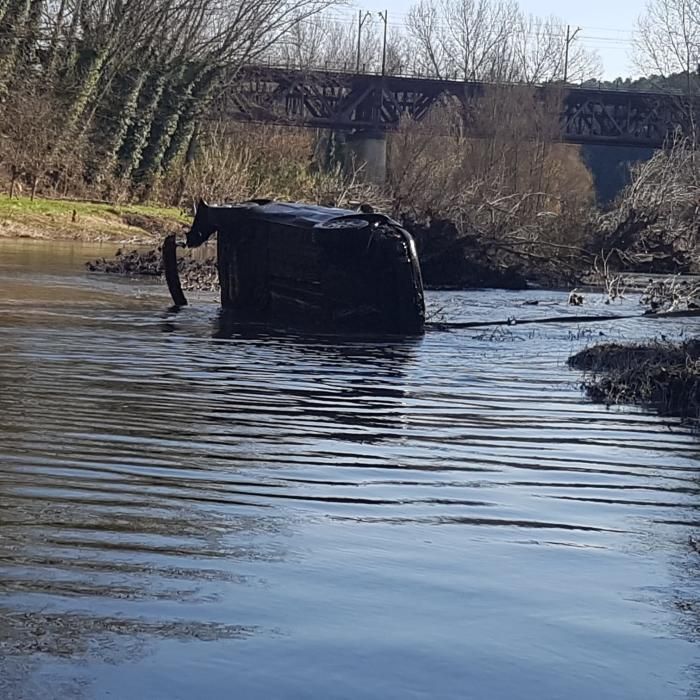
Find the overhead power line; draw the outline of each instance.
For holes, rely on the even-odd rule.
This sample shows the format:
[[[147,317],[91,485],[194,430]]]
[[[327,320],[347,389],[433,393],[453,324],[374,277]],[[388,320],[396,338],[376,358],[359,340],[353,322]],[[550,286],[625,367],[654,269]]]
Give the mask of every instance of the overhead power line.
[[[625,39],[620,37],[617,38],[586,34],[583,26],[576,39],[577,43],[582,42],[606,42],[602,45],[606,48],[615,48],[614,46],[608,47],[605,44],[609,43],[613,45],[625,44],[632,45],[636,43],[634,38]],[[526,32],[516,29],[511,30],[510,35],[532,39],[557,39],[566,40],[566,28],[563,28],[561,32]],[[340,19],[325,18],[323,18],[338,26],[342,26],[357,33],[357,21],[344,18]],[[317,21],[312,18],[302,20],[301,24],[309,26],[317,26]],[[408,24],[400,24],[389,22],[389,26],[394,27],[401,27],[407,30],[410,28]],[[447,24],[434,24],[433,27],[444,30],[449,28]],[[382,24],[377,22],[375,25],[379,30]]]
[[[636,32],[627,30],[609,29],[582,26],[577,41],[593,41],[608,42],[612,44],[634,44]],[[567,27],[563,24],[560,31],[552,32],[523,31],[518,29],[513,30],[511,34],[531,38],[541,37],[546,38],[560,38],[565,41]],[[356,16],[329,14],[324,13],[317,16],[326,21],[356,29]],[[619,37],[608,37],[597,34],[589,34],[589,30],[602,31],[613,31],[627,34],[629,38]],[[399,20],[389,17],[388,26],[395,28],[409,28],[409,20]],[[447,30],[454,29],[454,25],[439,20],[431,25],[436,29]],[[318,18],[307,18],[300,23],[312,26],[318,22]],[[368,17],[369,24],[373,22],[378,28],[381,23],[378,19]]]

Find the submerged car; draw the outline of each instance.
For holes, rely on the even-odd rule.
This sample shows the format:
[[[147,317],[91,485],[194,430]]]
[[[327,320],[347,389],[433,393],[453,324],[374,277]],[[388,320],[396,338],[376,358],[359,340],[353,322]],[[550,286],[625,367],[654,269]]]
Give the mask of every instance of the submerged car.
[[[373,332],[396,334],[420,334],[424,332],[425,312],[422,278],[414,241],[409,233],[389,217],[380,214],[301,204],[256,200],[239,204],[213,206],[200,202],[184,246],[197,247],[217,233],[217,260],[222,306],[235,311],[242,320],[268,321],[308,326],[322,330]],[[166,278],[176,306],[187,304],[180,287],[175,256],[175,238],[170,236],[163,247]]]

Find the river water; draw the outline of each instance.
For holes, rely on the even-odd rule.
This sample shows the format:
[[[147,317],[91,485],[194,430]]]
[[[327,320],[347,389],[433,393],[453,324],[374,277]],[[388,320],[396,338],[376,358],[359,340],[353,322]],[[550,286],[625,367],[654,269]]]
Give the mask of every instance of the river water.
[[[564,360],[573,352],[594,341],[699,331],[698,321],[633,321],[474,330],[430,330],[423,339],[375,341],[308,337],[223,324],[213,295],[194,296],[191,307],[173,315],[163,285],[85,274],[81,264],[98,251],[85,246],[0,241],[0,699],[98,698],[164,700],[250,698],[366,699],[459,698],[519,700],[700,698],[700,555],[689,546],[689,537],[700,537],[700,442],[681,425],[631,408],[607,410],[586,401]],[[571,314],[564,293],[475,291],[427,294],[432,317],[450,321]],[[611,312],[592,298],[582,312]],[[612,308],[622,313],[638,310],[632,299]]]

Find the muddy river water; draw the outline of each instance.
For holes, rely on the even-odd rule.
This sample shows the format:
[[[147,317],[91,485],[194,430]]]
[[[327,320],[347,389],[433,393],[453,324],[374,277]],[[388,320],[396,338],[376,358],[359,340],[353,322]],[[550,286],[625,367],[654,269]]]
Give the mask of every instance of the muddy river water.
[[[431,330],[419,340],[351,341],[232,326],[219,317],[214,295],[195,296],[181,314],[170,313],[163,285],[87,274],[82,267],[93,247],[0,241],[0,699],[224,700],[230,698],[558,700],[700,698],[700,555],[689,546],[689,537],[700,537],[700,441],[678,423],[633,408],[608,410],[588,403],[578,388],[579,376],[564,365],[568,355],[595,340],[679,335],[700,330],[698,320],[539,325],[497,330]],[[476,291],[427,295],[432,316],[450,321],[570,314],[565,293]],[[584,313],[611,311],[592,298]],[[613,308],[623,313],[638,309],[631,299]]]

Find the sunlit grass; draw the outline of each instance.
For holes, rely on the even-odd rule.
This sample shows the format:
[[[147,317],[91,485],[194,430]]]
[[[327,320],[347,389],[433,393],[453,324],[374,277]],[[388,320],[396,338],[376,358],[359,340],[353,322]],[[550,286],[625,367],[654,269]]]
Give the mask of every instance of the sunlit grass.
[[[37,198],[33,201],[28,197],[15,197],[11,199],[5,194],[0,194],[0,236],[14,236],[40,238],[62,238],[92,240],[108,239],[112,240],[153,239],[153,231],[177,230],[190,219],[178,209],[151,205],[116,205],[105,203],[60,199],[49,199]],[[154,227],[148,224],[147,220],[156,221],[161,225]]]
[[[98,216],[120,216],[124,214],[137,214],[167,218],[185,222],[188,218],[175,208],[160,207],[153,205],[114,205],[110,204],[80,201],[36,198],[32,201],[27,197],[13,197],[11,200],[7,194],[0,194],[0,216],[13,218],[17,216],[30,215],[67,215],[72,217],[74,210],[77,216],[83,215]]]

